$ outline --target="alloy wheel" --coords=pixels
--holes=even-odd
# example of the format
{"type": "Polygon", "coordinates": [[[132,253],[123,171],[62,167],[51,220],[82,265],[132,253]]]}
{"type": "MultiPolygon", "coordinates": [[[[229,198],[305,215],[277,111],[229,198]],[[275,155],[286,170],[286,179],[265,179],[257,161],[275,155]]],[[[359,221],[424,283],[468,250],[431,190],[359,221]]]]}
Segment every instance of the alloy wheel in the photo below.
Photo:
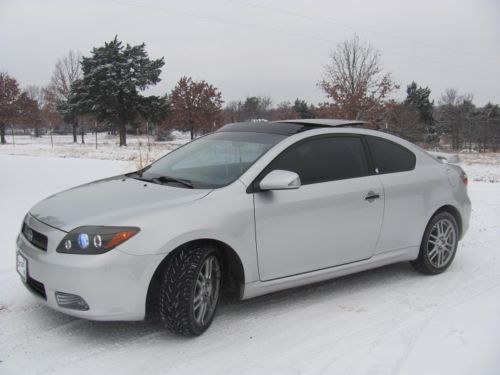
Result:
{"type": "Polygon", "coordinates": [[[430,232],[427,243],[427,252],[428,258],[433,267],[440,268],[445,267],[453,257],[453,254],[456,248],[457,239],[457,235],[455,227],[449,219],[443,218],[435,223],[430,232]]]}
{"type": "Polygon", "coordinates": [[[193,303],[193,313],[195,322],[200,326],[204,326],[211,318],[217,305],[220,290],[221,270],[220,264],[218,259],[215,255],[211,255],[206,258],[198,274],[196,282],[193,303]]]}

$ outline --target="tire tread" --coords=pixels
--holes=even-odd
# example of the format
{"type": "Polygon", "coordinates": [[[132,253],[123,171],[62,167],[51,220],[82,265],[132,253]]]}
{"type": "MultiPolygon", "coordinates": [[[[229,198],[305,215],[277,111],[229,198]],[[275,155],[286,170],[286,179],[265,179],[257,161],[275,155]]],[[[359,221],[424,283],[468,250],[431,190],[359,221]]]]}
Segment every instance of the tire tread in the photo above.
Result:
{"type": "MultiPolygon", "coordinates": [[[[434,215],[431,219],[427,225],[423,236],[417,260],[409,262],[415,270],[421,273],[428,275],[436,275],[441,273],[445,271],[452,263],[457,251],[457,248],[454,249],[454,253],[452,255],[452,259],[445,266],[441,268],[437,268],[432,265],[428,259],[426,252],[427,252],[427,241],[429,234],[436,222],[444,218],[449,220],[453,223],[458,238],[458,226],[456,220],[453,215],[446,211],[442,211],[434,215]]],[[[456,245],[458,247],[458,240],[456,245]]]]}
{"type": "Polygon", "coordinates": [[[186,336],[196,336],[202,333],[210,325],[210,321],[205,327],[201,329],[193,324],[191,317],[190,308],[193,284],[195,283],[201,263],[208,254],[218,250],[213,246],[197,243],[190,245],[186,245],[177,250],[175,254],[167,261],[160,287],[159,299],[158,303],[159,307],[159,313],[164,326],[175,333],[186,336]]]}

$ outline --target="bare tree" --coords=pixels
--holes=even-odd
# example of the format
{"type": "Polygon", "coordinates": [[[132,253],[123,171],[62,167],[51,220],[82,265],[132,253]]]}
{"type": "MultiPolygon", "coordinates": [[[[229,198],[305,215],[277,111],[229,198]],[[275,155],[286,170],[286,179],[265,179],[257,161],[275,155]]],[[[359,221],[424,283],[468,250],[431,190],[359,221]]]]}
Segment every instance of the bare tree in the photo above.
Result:
{"type": "MultiPolygon", "coordinates": [[[[47,89],[52,92],[49,94],[56,99],[59,103],[65,103],[69,100],[71,92],[71,86],[73,83],[81,78],[81,67],[80,63],[82,58],[80,52],[70,51],[67,55],[57,61],[55,65],[50,84],[47,89]]],[[[69,122],[72,126],[73,138],[73,142],[77,143],[77,132],[78,122],[76,117],[71,113],[64,113],[63,116],[65,121],[69,122]]]]}
{"type": "Polygon", "coordinates": [[[294,107],[291,103],[286,101],[287,102],[282,102],[278,104],[276,108],[274,108],[269,111],[269,115],[270,119],[274,121],[277,120],[281,120],[294,119],[299,118],[299,113],[295,112],[294,107]]]}
{"type": "Polygon", "coordinates": [[[443,130],[443,132],[449,134],[451,138],[453,150],[459,150],[464,144],[464,136],[465,136],[470,148],[472,147],[471,142],[473,131],[473,122],[472,117],[474,106],[472,103],[473,97],[471,94],[460,95],[456,89],[446,89],[439,101],[440,107],[438,113],[438,120],[443,130]]]}
{"type": "Polygon", "coordinates": [[[74,51],[70,51],[67,55],[57,61],[53,73],[51,80],[51,84],[55,87],[57,93],[62,97],[67,99],[71,91],[71,85],[77,80],[81,78],[81,73],[80,62],[82,57],[80,53],[74,51]]]}
{"type": "Polygon", "coordinates": [[[387,131],[415,143],[422,142],[424,139],[424,133],[425,125],[421,120],[420,115],[418,110],[412,106],[405,103],[401,103],[395,105],[392,111],[390,111],[390,115],[387,120],[388,126],[387,131]]]}
{"type": "Polygon", "coordinates": [[[385,113],[384,105],[390,93],[398,87],[393,81],[390,74],[383,71],[379,52],[370,45],[360,41],[356,34],[354,37],[339,44],[335,50],[331,52],[329,63],[324,68],[324,78],[318,84],[324,91],[331,102],[327,104],[332,116],[353,119],[360,119],[375,122],[385,113]]]}
{"type": "Polygon", "coordinates": [[[40,137],[40,127],[43,122],[42,116],[41,109],[43,105],[44,97],[43,90],[39,86],[33,85],[27,85],[23,91],[24,98],[19,102],[23,104],[23,112],[22,121],[25,127],[34,128],[34,137],[40,137]]]}
{"type": "Polygon", "coordinates": [[[229,123],[236,122],[240,122],[244,120],[242,110],[243,103],[240,101],[230,101],[226,106],[223,113],[224,115],[224,122],[229,123]]]}
{"type": "Polygon", "coordinates": [[[30,99],[40,103],[43,99],[42,95],[42,91],[40,87],[35,85],[29,85],[27,86],[26,86],[24,90],[23,90],[30,99]]]}

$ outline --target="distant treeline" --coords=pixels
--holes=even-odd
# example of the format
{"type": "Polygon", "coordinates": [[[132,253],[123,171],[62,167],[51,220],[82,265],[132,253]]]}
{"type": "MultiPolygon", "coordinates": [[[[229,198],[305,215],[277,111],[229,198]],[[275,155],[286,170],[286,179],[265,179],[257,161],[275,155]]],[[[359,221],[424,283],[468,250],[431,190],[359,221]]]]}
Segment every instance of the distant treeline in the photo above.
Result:
{"type": "Polygon", "coordinates": [[[46,133],[72,133],[74,142],[87,131],[106,131],[120,135],[120,146],[125,146],[127,133],[138,134],[148,132],[161,139],[174,129],[189,131],[192,138],[214,130],[228,122],[249,121],[266,121],[303,118],[338,118],[364,120],[368,127],[395,134],[425,147],[475,150],[479,152],[499,152],[500,134],[500,109],[498,104],[489,103],[482,107],[475,107],[472,94],[460,94],[454,89],[446,89],[436,104],[429,99],[432,90],[413,82],[406,86],[406,99],[400,102],[390,98],[399,87],[390,74],[381,68],[380,53],[356,36],[341,43],[332,51],[320,82],[310,82],[325,93],[325,102],[314,104],[298,97],[294,102],[273,103],[271,96],[250,96],[238,101],[225,102],[219,88],[203,80],[197,82],[190,77],[182,77],[171,92],[161,96],[143,96],[144,90],[158,83],[164,59],[150,59],[143,44],[135,46],[125,45],[116,37],[102,46],[94,48],[87,57],[71,51],[56,63],[50,82],[45,87],[29,86],[21,90],[16,79],[7,73],[0,73],[0,142],[7,143],[6,133],[24,130],[36,137],[46,133]]]}

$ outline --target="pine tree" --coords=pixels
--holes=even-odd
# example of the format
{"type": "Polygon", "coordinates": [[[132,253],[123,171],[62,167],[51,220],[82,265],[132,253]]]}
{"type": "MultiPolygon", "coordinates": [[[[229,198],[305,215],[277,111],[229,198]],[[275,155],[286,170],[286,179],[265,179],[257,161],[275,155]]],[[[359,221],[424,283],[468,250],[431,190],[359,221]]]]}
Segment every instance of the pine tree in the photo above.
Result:
{"type": "Polygon", "coordinates": [[[433,114],[434,110],[434,101],[430,101],[429,98],[431,91],[428,87],[423,88],[417,86],[416,82],[413,82],[407,86],[407,97],[404,104],[409,106],[418,111],[420,120],[424,125],[424,141],[427,143],[434,144],[439,141],[439,131],[437,123],[434,118],[433,114]]]}
{"type": "Polygon", "coordinates": [[[149,59],[144,43],[140,45],[132,46],[128,44],[124,47],[116,36],[112,41],[108,42],[102,47],[94,48],[90,57],[83,57],[81,64],[83,76],[72,85],[70,98],[66,107],[61,109],[69,114],[76,114],[91,113],[100,121],[109,123],[118,128],[120,136],[120,146],[126,146],[126,128],[141,114],[157,118],[164,118],[168,112],[168,103],[165,98],[154,96],[144,97],[139,93],[150,86],[156,84],[161,80],[159,76],[164,63],[164,58],[153,60],[149,59]]]}
{"type": "Polygon", "coordinates": [[[294,103],[293,108],[294,111],[298,114],[301,119],[306,119],[313,118],[314,116],[311,109],[305,100],[301,100],[297,98],[294,103]]]}

